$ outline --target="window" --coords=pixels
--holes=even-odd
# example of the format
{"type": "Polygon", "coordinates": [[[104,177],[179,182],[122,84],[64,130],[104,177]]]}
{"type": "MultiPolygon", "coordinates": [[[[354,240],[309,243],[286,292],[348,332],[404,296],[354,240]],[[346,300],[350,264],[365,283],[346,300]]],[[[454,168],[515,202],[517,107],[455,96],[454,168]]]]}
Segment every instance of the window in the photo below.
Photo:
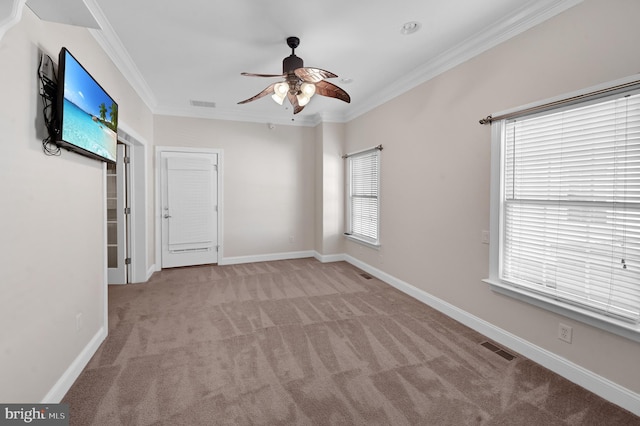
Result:
{"type": "Polygon", "coordinates": [[[380,148],[374,149],[351,155],[347,157],[348,195],[347,206],[348,212],[347,235],[358,240],[378,246],[379,234],[379,169],[380,163],[379,158],[380,148]]]}
{"type": "Polygon", "coordinates": [[[500,121],[494,129],[494,137],[499,143],[499,200],[493,202],[499,217],[492,219],[498,230],[498,251],[492,255],[492,276],[488,282],[554,305],[580,314],[580,319],[587,317],[614,324],[628,324],[624,328],[638,332],[640,320],[640,92],[636,90],[515,118],[500,121]]]}

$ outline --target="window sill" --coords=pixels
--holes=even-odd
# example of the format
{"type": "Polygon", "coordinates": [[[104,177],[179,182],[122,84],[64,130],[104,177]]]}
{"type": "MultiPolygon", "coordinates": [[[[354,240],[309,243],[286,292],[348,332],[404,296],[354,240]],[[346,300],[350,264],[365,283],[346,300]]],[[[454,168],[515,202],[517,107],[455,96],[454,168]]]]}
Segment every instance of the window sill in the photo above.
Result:
{"type": "Polygon", "coordinates": [[[352,235],[344,234],[345,238],[368,247],[378,250],[381,246],[379,242],[372,242],[356,236],[352,235]]]}
{"type": "Polygon", "coordinates": [[[640,325],[627,322],[576,306],[556,300],[550,299],[531,293],[495,279],[487,278],[482,281],[489,284],[492,290],[500,294],[507,296],[572,319],[598,328],[611,333],[618,335],[636,342],[640,342],[640,325]]]}

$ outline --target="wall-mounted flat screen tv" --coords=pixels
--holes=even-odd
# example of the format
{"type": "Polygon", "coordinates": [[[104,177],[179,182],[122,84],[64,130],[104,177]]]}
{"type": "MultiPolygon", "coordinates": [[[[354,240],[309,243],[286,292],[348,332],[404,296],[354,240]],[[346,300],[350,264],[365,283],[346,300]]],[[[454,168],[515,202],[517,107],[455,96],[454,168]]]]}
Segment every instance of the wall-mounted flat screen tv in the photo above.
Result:
{"type": "Polygon", "coordinates": [[[86,156],[108,162],[115,162],[117,154],[117,139],[118,105],[64,46],[59,53],[58,75],[57,118],[59,131],[56,143],[64,148],[86,156]]]}

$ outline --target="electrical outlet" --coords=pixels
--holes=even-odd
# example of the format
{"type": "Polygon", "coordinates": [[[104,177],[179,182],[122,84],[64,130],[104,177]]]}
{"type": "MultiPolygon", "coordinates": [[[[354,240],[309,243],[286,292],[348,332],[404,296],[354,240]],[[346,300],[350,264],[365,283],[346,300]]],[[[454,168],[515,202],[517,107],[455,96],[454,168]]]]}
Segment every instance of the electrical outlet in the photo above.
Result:
{"type": "Polygon", "coordinates": [[[83,326],[83,323],[82,312],[78,312],[76,315],[76,332],[79,332],[83,326]]]}
{"type": "Polygon", "coordinates": [[[563,341],[570,343],[572,342],[572,327],[569,326],[561,323],[559,324],[558,333],[558,338],[563,341]]]}
{"type": "Polygon", "coordinates": [[[481,242],[484,244],[489,244],[490,242],[490,234],[488,230],[482,230],[481,233],[481,242]]]}

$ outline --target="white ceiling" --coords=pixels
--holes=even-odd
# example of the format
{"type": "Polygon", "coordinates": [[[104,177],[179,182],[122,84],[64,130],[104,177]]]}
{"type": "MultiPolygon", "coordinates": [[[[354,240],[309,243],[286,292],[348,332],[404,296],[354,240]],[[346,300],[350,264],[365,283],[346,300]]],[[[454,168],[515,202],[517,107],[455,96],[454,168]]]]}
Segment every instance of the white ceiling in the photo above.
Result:
{"type": "Polygon", "coordinates": [[[54,1],[48,0],[27,0],[27,6],[38,16],[42,19],[57,22],[67,23],[66,24],[91,28],[100,29],[99,25],[93,17],[91,13],[83,3],[83,0],[58,0],[54,1]]]}
{"type": "Polygon", "coordinates": [[[322,120],[347,121],[450,68],[576,4],[582,0],[325,0],[321,1],[279,0],[83,0],[102,30],[91,30],[97,40],[155,113],[277,123],[314,124],[322,120]],[[281,107],[268,97],[243,105],[236,103],[256,94],[277,79],[240,76],[241,72],[280,74],[282,70],[282,59],[292,53],[286,44],[287,36],[298,36],[301,41],[295,53],[304,60],[305,65],[329,70],[340,77],[331,81],[351,94],[351,105],[332,98],[315,96],[302,112],[294,116],[288,101],[281,107]],[[402,25],[410,21],[420,21],[421,29],[413,35],[401,35],[402,25]],[[194,107],[189,104],[191,100],[215,103],[215,108],[194,107]],[[352,83],[344,84],[339,78],[352,79],[352,83]]]}

